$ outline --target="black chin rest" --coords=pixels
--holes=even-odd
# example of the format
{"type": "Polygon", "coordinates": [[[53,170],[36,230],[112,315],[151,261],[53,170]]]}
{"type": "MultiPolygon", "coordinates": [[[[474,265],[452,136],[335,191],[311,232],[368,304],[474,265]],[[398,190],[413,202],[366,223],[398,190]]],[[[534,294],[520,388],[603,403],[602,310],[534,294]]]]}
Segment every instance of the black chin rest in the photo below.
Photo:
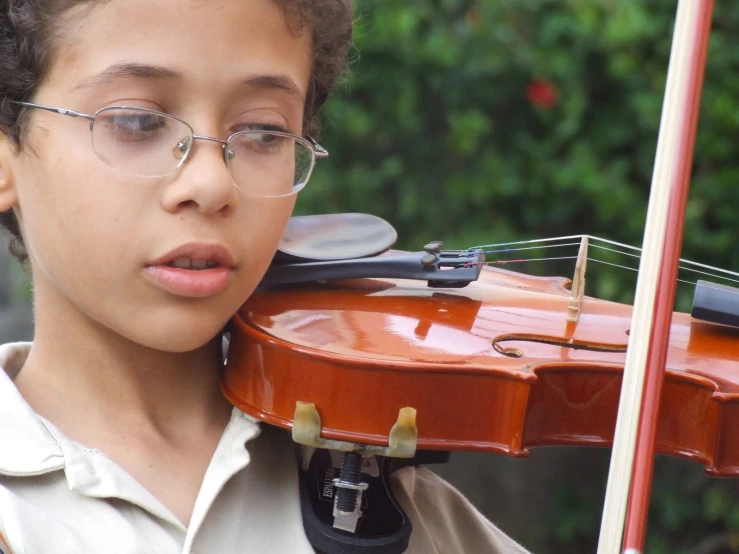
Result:
{"type": "Polygon", "coordinates": [[[395,497],[390,484],[390,477],[393,472],[405,466],[445,463],[449,460],[450,452],[436,451],[419,451],[413,459],[398,459],[375,456],[370,463],[371,469],[362,472],[360,479],[369,485],[362,498],[362,515],[355,533],[350,533],[333,527],[333,508],[336,489],[332,485],[333,479],[340,475],[340,453],[318,448],[312,455],[307,470],[299,468],[300,500],[304,530],[311,544],[319,554],[402,554],[407,550],[412,529],[411,522],[395,497]]]}

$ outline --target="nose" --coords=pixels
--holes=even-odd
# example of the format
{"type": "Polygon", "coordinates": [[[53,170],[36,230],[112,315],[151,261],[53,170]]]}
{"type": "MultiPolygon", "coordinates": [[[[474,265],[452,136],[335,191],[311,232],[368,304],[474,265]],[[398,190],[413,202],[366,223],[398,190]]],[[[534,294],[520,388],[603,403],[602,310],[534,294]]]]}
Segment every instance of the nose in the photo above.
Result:
{"type": "MultiPolygon", "coordinates": [[[[234,211],[238,204],[240,198],[228,168],[228,158],[230,151],[226,141],[206,136],[194,135],[194,140],[180,168],[175,174],[162,195],[162,203],[165,210],[174,213],[183,209],[187,206],[196,206],[203,214],[221,213],[225,215],[234,211]]],[[[186,143],[178,144],[178,148],[186,147],[186,143]]]]}

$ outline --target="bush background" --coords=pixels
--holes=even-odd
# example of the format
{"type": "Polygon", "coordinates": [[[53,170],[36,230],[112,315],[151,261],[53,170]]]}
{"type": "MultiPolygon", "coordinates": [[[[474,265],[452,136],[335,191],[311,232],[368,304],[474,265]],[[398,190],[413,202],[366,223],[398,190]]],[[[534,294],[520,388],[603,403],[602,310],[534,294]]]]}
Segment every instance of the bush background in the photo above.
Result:
{"type": "MultiPolygon", "coordinates": [[[[345,87],[327,104],[323,142],[332,156],[321,164],[299,201],[298,213],[367,212],[386,218],[399,230],[399,247],[416,249],[432,238],[456,247],[552,236],[586,233],[641,246],[676,4],[675,0],[413,0],[361,0],[358,4],[355,59],[345,87]]],[[[607,451],[578,449],[541,449],[524,461],[474,454],[458,454],[451,465],[439,470],[467,493],[494,521],[538,553],[594,552],[609,457],[607,451]]],[[[739,2],[716,2],[682,257],[739,271],[737,206],[739,201],[739,2]]],[[[696,464],[660,457],[654,487],[647,553],[739,552],[739,498],[734,481],[708,480],[696,464]]],[[[616,299],[629,298],[633,278],[618,273],[601,276],[587,294],[616,299]]],[[[689,310],[691,290],[681,287],[679,306],[689,310]]]]}

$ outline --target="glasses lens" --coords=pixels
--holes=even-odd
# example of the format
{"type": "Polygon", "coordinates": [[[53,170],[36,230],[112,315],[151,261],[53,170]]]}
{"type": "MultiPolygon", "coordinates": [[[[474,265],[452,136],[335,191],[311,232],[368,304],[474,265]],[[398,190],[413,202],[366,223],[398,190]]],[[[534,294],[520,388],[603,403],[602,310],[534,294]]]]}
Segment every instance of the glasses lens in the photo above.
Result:
{"type": "Polygon", "coordinates": [[[94,150],[100,159],[113,168],[128,174],[137,176],[156,177],[168,175],[176,169],[189,151],[192,143],[192,130],[187,124],[167,115],[142,109],[126,108],[109,108],[99,111],[93,123],[92,137],[94,150]]]}
{"type": "Polygon", "coordinates": [[[243,191],[260,196],[282,196],[301,190],[307,183],[315,163],[314,151],[308,143],[289,134],[273,131],[243,131],[232,136],[229,142],[230,153],[228,157],[228,162],[232,177],[236,186],[243,191]]]}

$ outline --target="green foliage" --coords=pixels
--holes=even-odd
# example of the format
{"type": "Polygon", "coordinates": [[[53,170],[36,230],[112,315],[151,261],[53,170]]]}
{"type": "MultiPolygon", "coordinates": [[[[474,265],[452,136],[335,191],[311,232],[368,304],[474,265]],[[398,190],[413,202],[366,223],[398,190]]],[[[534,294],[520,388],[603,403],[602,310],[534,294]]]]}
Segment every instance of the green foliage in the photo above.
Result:
{"type": "MultiPolygon", "coordinates": [[[[698,464],[670,457],[658,456],[655,464],[645,552],[653,554],[726,554],[739,551],[739,479],[711,479],[705,476],[703,468],[698,464]]],[[[601,512],[607,468],[598,463],[592,463],[589,475],[582,475],[580,479],[565,479],[550,492],[550,507],[546,523],[547,536],[543,543],[525,544],[538,554],[568,552],[595,552],[600,525],[601,512]]],[[[541,522],[531,521],[531,528],[540,528],[541,522]]]]}
{"type": "MultiPolygon", "coordinates": [[[[585,233],[641,246],[676,4],[673,0],[428,0],[360,0],[355,36],[356,60],[345,87],[327,105],[323,143],[332,156],[320,165],[298,204],[299,213],[361,211],[383,216],[399,229],[399,247],[415,249],[429,240],[438,239],[453,247],[585,233]],[[549,98],[530,98],[532,83],[544,86],[549,98]]],[[[739,271],[739,252],[734,241],[739,234],[739,141],[736,134],[739,121],[739,2],[716,2],[714,21],[682,257],[739,271]]],[[[696,465],[682,463],[657,472],[647,553],[683,553],[707,535],[739,528],[739,504],[722,483],[708,484],[696,465]]],[[[594,552],[593,534],[598,532],[600,507],[576,487],[552,495],[549,547],[555,552],[594,552]]],[[[587,294],[617,299],[627,298],[634,278],[610,273],[596,278],[587,294]]],[[[688,305],[686,290],[680,308],[688,305]]]]}
{"type": "MultiPolygon", "coordinates": [[[[360,4],[355,35],[356,59],[345,87],[327,104],[324,143],[332,156],[320,165],[298,204],[298,213],[361,211],[380,215],[393,223],[400,233],[399,247],[415,249],[430,239],[441,239],[452,247],[584,233],[641,246],[675,10],[675,0],[517,0],[422,0],[409,3],[392,0],[363,0],[360,4]],[[526,95],[531,82],[549,82],[558,96],[552,107],[536,106],[526,95]]],[[[733,242],[739,227],[734,207],[739,203],[736,128],[739,123],[739,50],[736,30],[739,25],[739,3],[717,2],[684,243],[684,257],[727,268],[739,269],[739,251],[733,242]]],[[[621,272],[587,293],[626,301],[633,279],[620,287],[621,272]]]]}

